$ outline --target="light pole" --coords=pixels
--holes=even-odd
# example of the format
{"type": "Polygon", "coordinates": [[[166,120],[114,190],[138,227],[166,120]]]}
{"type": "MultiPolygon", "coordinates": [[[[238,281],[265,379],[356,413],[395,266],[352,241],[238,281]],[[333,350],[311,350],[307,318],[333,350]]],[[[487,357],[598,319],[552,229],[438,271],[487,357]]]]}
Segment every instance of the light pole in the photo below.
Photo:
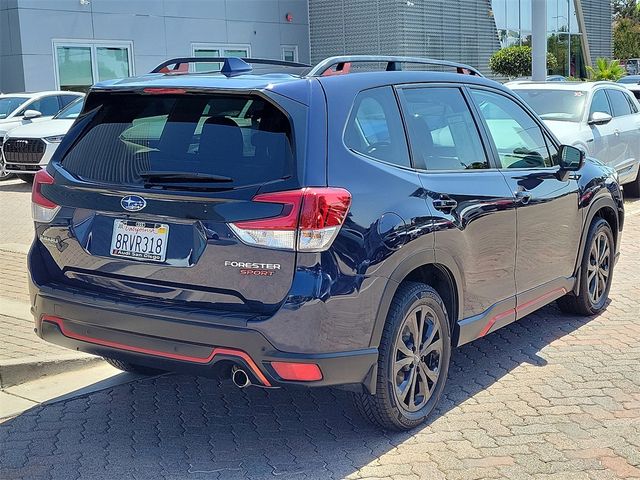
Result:
{"type": "Polygon", "coordinates": [[[532,12],[532,80],[537,81],[545,81],[547,74],[546,58],[547,56],[547,42],[546,33],[547,29],[546,20],[547,20],[546,13],[546,0],[532,0],[531,4],[532,12]]]}

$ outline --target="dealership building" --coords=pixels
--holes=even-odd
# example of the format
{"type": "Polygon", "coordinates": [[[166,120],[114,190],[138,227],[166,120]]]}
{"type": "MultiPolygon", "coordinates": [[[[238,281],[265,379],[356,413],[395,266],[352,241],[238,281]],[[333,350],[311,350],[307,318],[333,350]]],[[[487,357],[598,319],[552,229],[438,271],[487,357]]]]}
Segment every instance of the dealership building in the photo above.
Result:
{"type": "MultiPolygon", "coordinates": [[[[307,62],[316,62],[328,56],[343,54],[385,54],[422,56],[465,62],[489,74],[487,65],[490,55],[503,46],[531,43],[531,2],[535,0],[0,0],[0,91],[9,92],[55,89],[84,90],[97,81],[145,73],[169,57],[194,56],[247,56],[307,62]]],[[[559,64],[551,73],[584,77],[586,67],[598,57],[612,57],[611,0],[547,0],[548,50],[556,56],[559,64]]]]}

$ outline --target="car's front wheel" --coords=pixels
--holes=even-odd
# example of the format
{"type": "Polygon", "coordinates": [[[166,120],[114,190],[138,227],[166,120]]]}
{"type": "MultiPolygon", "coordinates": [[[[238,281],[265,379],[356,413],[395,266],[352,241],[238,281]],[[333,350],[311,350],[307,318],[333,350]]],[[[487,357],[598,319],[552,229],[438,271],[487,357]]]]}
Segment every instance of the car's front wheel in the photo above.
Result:
{"type": "Polygon", "coordinates": [[[588,316],[601,312],[606,306],[611,285],[615,255],[615,244],[613,234],[609,223],[601,218],[596,218],[590,226],[580,269],[580,277],[579,294],[570,293],[558,299],[557,304],[563,312],[588,316]]]}
{"type": "Polygon", "coordinates": [[[12,173],[7,172],[5,166],[4,162],[0,160],[0,181],[8,180],[14,176],[12,173]]]}
{"type": "Polygon", "coordinates": [[[447,314],[442,299],[434,289],[422,283],[405,282],[398,289],[390,308],[380,344],[377,377],[377,385],[375,395],[363,393],[355,394],[355,402],[357,407],[364,416],[374,423],[386,429],[399,430],[407,430],[416,427],[426,419],[438,402],[446,381],[451,351],[450,329],[447,314]]]}

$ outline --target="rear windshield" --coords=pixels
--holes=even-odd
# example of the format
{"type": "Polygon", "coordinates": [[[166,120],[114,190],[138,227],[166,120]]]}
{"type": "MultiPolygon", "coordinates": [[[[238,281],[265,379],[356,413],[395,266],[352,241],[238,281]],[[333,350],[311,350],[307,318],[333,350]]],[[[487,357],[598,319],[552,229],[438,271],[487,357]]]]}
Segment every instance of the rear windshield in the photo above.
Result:
{"type": "Polygon", "coordinates": [[[290,177],[293,171],[293,157],[291,143],[291,127],[287,116],[271,103],[257,96],[186,94],[156,94],[95,92],[88,96],[86,110],[91,118],[79,138],[61,161],[66,171],[83,180],[112,184],[135,184],[163,188],[175,188],[176,183],[205,185],[208,178],[219,188],[230,188],[264,183],[290,177]]]}

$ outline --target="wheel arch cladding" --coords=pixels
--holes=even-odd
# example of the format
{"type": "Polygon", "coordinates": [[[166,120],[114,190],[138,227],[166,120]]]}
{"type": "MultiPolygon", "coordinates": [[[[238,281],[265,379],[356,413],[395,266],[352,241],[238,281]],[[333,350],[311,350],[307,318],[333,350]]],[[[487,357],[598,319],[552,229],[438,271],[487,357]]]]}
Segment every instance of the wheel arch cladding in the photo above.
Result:
{"type": "Polygon", "coordinates": [[[378,311],[370,344],[378,348],[389,310],[391,302],[401,284],[406,281],[420,282],[431,286],[443,300],[449,320],[451,337],[452,342],[457,342],[458,330],[458,322],[461,309],[461,294],[456,276],[447,266],[438,263],[434,261],[427,263],[412,262],[410,263],[404,262],[394,272],[383,294],[378,311]]]}

